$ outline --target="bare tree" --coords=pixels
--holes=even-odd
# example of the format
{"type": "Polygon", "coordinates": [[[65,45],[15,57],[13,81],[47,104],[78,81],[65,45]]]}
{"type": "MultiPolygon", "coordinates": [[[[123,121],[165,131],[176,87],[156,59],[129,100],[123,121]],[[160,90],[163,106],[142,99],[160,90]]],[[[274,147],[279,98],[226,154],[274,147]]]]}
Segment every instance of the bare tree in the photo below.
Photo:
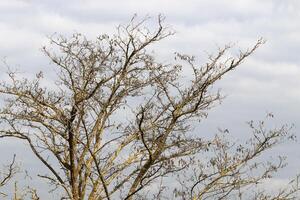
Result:
{"type": "MultiPolygon", "coordinates": [[[[0,188],[1,188],[6,185],[7,185],[9,181],[13,178],[13,176],[17,173],[18,169],[16,166],[15,161],[15,157],[16,157],[14,154],[12,161],[11,160],[10,164],[4,166],[2,171],[0,171],[0,188]]],[[[5,196],[6,196],[6,194],[0,191],[0,195],[5,196]]]]}
{"type": "MultiPolygon", "coordinates": [[[[224,135],[216,135],[211,144],[209,151],[212,152],[205,160],[192,166],[194,174],[188,179],[182,176],[178,176],[178,180],[181,184],[181,188],[176,188],[174,192],[176,197],[183,197],[183,199],[252,199],[268,200],[271,199],[277,200],[290,199],[295,199],[299,198],[298,176],[287,185],[283,187],[278,191],[276,189],[272,191],[266,191],[260,185],[265,179],[271,179],[278,170],[286,166],[285,157],[279,156],[275,159],[267,161],[257,158],[264,152],[286,139],[295,140],[294,135],[288,134],[292,126],[283,125],[282,127],[269,130],[265,128],[265,124],[269,117],[273,117],[273,114],[268,114],[268,118],[255,124],[253,121],[248,122],[253,134],[252,137],[243,144],[235,144],[231,141],[228,141],[224,135]]],[[[225,129],[225,133],[229,131],[225,129]]]]}
{"type": "Polygon", "coordinates": [[[134,17],[128,25],[119,26],[115,36],[101,35],[94,41],[90,41],[80,34],[75,34],[71,37],[55,36],[50,38],[55,50],[45,47],[43,51],[57,67],[58,80],[52,86],[46,87],[41,84],[45,78],[41,72],[32,80],[19,78],[15,72],[9,71],[10,83],[4,81],[0,86],[0,92],[5,98],[6,105],[0,110],[1,124],[0,137],[14,137],[28,142],[33,154],[48,168],[48,173],[39,176],[46,179],[56,187],[63,189],[62,199],[80,200],[85,199],[161,199],[165,198],[222,199],[229,197],[247,186],[258,183],[282,166],[281,162],[277,165],[271,164],[263,170],[262,175],[252,176],[248,172],[258,165],[251,161],[267,149],[271,148],[288,135],[287,127],[262,133],[254,131],[254,135],[247,146],[231,151],[233,146],[218,137],[211,140],[204,140],[201,134],[193,134],[192,129],[195,121],[205,118],[209,109],[221,100],[221,94],[212,90],[212,86],[227,73],[235,69],[262,44],[264,40],[260,40],[251,48],[241,52],[235,57],[229,56],[230,46],[225,46],[214,55],[210,55],[207,63],[199,67],[193,56],[176,53],[174,64],[166,64],[158,62],[153,53],[149,53],[149,46],[173,34],[163,23],[163,18],[159,15],[157,28],[152,31],[145,26],[147,19],[138,20],[134,17]],[[178,174],[179,185],[166,184],[178,174]],[[190,77],[183,77],[182,70],[191,70],[190,77]],[[210,152],[211,160],[201,158],[205,152],[210,152]],[[185,178],[188,184],[181,182],[185,178]]]}

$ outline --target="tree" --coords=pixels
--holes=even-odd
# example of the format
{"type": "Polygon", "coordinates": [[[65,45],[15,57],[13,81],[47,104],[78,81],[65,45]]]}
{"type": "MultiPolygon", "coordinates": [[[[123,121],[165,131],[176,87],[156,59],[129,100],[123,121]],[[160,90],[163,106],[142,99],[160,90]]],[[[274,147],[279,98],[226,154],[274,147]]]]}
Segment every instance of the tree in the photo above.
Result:
{"type": "MultiPolygon", "coordinates": [[[[11,160],[10,164],[4,166],[4,170],[0,171],[0,188],[1,188],[7,184],[12,178],[16,173],[18,170],[18,169],[15,164],[15,156],[14,154],[12,161],[11,160]]],[[[6,194],[0,191],[0,196],[6,196],[6,194]]]]}
{"type": "MultiPolygon", "coordinates": [[[[198,134],[193,134],[192,128],[196,121],[206,118],[208,110],[221,99],[221,94],[212,90],[212,86],[226,74],[236,68],[264,42],[261,38],[252,48],[240,52],[238,56],[232,57],[227,54],[232,46],[225,46],[214,55],[210,55],[208,62],[201,66],[197,65],[193,56],[175,53],[175,64],[164,64],[157,61],[154,54],[149,52],[149,46],[173,34],[163,23],[163,18],[159,15],[157,28],[153,32],[145,26],[147,19],[138,20],[134,17],[128,25],[118,26],[116,36],[100,35],[95,41],[91,41],[82,35],[77,33],[70,38],[54,35],[50,40],[56,51],[44,46],[43,51],[56,66],[58,78],[53,85],[43,86],[44,77],[42,72],[38,73],[35,79],[19,78],[14,70],[8,72],[10,83],[4,81],[0,86],[0,92],[5,98],[6,103],[0,111],[1,121],[1,137],[13,137],[26,141],[34,154],[45,166],[49,172],[39,176],[64,191],[61,198],[74,200],[89,199],[173,199],[225,199],[233,196],[244,197],[241,193],[249,186],[254,185],[267,178],[283,166],[282,160],[277,164],[261,162],[255,162],[256,158],[264,152],[289,136],[289,127],[284,126],[279,129],[265,130],[262,122],[256,127],[253,122],[249,124],[253,131],[253,136],[246,145],[234,146],[219,135],[208,141],[198,134]],[[182,75],[182,70],[191,70],[191,75],[187,81],[182,75]],[[179,180],[177,185],[165,185],[175,180],[179,180]],[[250,174],[254,169],[258,169],[258,175],[250,174]],[[208,154],[209,159],[204,159],[203,154],[208,154]]],[[[278,197],[292,197],[297,192],[297,188],[281,191],[278,197]]],[[[264,193],[256,193],[256,199],[274,198],[264,193]]]]}

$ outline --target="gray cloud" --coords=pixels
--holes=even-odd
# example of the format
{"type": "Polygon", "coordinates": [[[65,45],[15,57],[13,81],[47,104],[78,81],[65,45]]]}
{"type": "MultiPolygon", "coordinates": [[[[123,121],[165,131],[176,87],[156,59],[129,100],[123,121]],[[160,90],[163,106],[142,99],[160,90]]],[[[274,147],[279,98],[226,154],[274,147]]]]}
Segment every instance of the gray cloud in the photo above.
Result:
{"type": "MultiPolygon", "coordinates": [[[[295,133],[299,133],[300,127],[300,78],[300,38],[300,12],[300,1],[294,0],[240,0],[236,1],[202,0],[159,0],[145,1],[135,0],[119,1],[115,0],[105,1],[90,0],[86,1],[32,0],[12,0],[8,1],[0,1],[0,57],[7,57],[8,64],[17,65],[23,71],[31,73],[41,70],[48,71],[49,62],[40,52],[40,47],[48,42],[46,36],[55,33],[69,34],[76,31],[85,33],[92,38],[101,33],[113,33],[117,24],[127,22],[135,12],[141,16],[148,14],[155,17],[159,13],[166,15],[166,22],[171,25],[173,29],[177,31],[176,35],[155,46],[156,51],[162,61],[167,61],[174,51],[185,52],[198,56],[199,63],[204,62],[207,56],[206,52],[212,53],[216,50],[217,45],[221,46],[230,42],[236,44],[236,49],[240,47],[244,49],[254,44],[255,40],[260,37],[267,39],[267,43],[263,46],[237,70],[218,83],[217,87],[223,88],[223,93],[228,95],[221,106],[214,108],[207,119],[199,126],[199,130],[209,134],[216,133],[216,127],[226,127],[232,130],[237,137],[244,137],[246,126],[244,122],[253,119],[260,119],[264,117],[267,111],[273,111],[278,118],[278,124],[287,122],[295,124],[295,133]]],[[[296,143],[283,146],[280,151],[290,156],[290,166],[282,173],[291,176],[293,172],[297,172],[299,164],[299,156],[296,143]]],[[[3,151],[9,144],[0,144],[0,157],[7,156],[3,151]]],[[[0,65],[0,73],[5,71],[5,67],[0,65]]],[[[34,166],[38,162],[33,160],[31,166],[34,166]]],[[[22,155],[20,146],[16,150],[22,155]]],[[[0,74],[0,78],[4,76],[0,74]]]]}

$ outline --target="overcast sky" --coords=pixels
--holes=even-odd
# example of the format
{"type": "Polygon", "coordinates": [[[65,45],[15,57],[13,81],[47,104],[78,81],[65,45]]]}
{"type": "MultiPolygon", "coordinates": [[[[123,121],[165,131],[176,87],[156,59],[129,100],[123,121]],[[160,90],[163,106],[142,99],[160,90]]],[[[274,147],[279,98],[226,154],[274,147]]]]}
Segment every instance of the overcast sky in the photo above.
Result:
{"type": "MultiPolygon", "coordinates": [[[[136,13],[140,16],[150,15],[154,17],[161,12],[166,18],[166,23],[178,33],[162,42],[157,50],[157,54],[163,59],[173,55],[174,51],[192,54],[199,57],[199,61],[203,61],[207,53],[213,53],[220,46],[230,43],[242,48],[251,47],[260,36],[268,41],[235,71],[222,80],[218,85],[227,97],[222,104],[211,111],[208,120],[204,121],[200,129],[205,132],[215,134],[218,127],[230,129],[233,135],[243,137],[248,133],[245,121],[263,119],[267,112],[273,112],[276,117],[276,124],[291,123],[295,124],[293,131],[296,135],[300,135],[300,30],[300,0],[294,0],[185,0],[111,0],[107,1],[101,0],[70,1],[52,0],[0,0],[0,57],[5,59],[11,66],[18,66],[21,71],[30,73],[42,70],[50,73],[49,62],[40,51],[41,46],[47,43],[47,36],[56,33],[67,35],[76,32],[84,33],[91,39],[102,33],[113,33],[117,25],[126,22],[136,13]]],[[[275,154],[282,153],[288,156],[289,165],[278,179],[278,183],[299,172],[300,160],[299,142],[282,145],[275,154]]],[[[0,163],[8,159],[12,152],[18,153],[20,160],[24,166],[36,169],[37,163],[32,157],[25,158],[28,154],[24,152],[22,146],[11,141],[7,142],[0,142],[0,163]]],[[[0,79],[5,70],[4,66],[0,64],[0,79]]]]}

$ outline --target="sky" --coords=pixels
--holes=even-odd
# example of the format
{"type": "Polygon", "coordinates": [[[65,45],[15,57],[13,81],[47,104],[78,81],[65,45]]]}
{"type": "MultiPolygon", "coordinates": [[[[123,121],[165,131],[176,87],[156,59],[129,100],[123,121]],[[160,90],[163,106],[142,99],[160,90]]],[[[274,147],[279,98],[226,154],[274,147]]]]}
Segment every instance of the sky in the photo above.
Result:
{"type": "MultiPolygon", "coordinates": [[[[165,22],[176,31],[175,35],[161,42],[155,51],[163,61],[168,61],[175,51],[195,55],[199,62],[205,62],[206,54],[216,52],[217,48],[229,43],[234,44],[236,48],[245,49],[252,46],[258,38],[263,37],[267,42],[262,46],[237,69],[217,84],[216,88],[221,88],[223,93],[226,97],[221,104],[212,109],[207,120],[203,121],[199,129],[207,133],[216,133],[217,128],[228,128],[236,139],[246,137],[249,132],[245,121],[263,119],[269,111],[277,117],[271,126],[279,126],[285,123],[296,125],[292,131],[300,137],[300,55],[300,0],[237,0],[233,1],[219,0],[118,0],[84,0],[61,1],[57,0],[1,0],[0,5],[0,58],[5,60],[9,65],[18,67],[22,72],[29,74],[35,73],[41,70],[47,73],[52,73],[49,61],[41,52],[40,48],[48,42],[47,37],[55,33],[69,35],[75,32],[83,33],[89,38],[94,39],[97,35],[105,33],[113,34],[119,24],[128,22],[134,14],[142,17],[148,15],[155,18],[158,14],[163,14],[166,18],[165,22]]],[[[10,140],[6,142],[0,141],[0,163],[8,161],[15,152],[22,166],[37,171],[42,170],[39,164],[19,142],[10,140]]],[[[287,155],[289,164],[276,179],[278,185],[299,172],[300,160],[299,142],[288,143],[280,145],[273,153],[274,155],[281,154],[287,155]]],[[[0,63],[0,80],[4,77],[5,66],[0,63]]],[[[46,186],[40,186],[43,195],[47,194],[46,186]]],[[[32,179],[33,184],[40,185],[39,180],[32,179]]]]}

